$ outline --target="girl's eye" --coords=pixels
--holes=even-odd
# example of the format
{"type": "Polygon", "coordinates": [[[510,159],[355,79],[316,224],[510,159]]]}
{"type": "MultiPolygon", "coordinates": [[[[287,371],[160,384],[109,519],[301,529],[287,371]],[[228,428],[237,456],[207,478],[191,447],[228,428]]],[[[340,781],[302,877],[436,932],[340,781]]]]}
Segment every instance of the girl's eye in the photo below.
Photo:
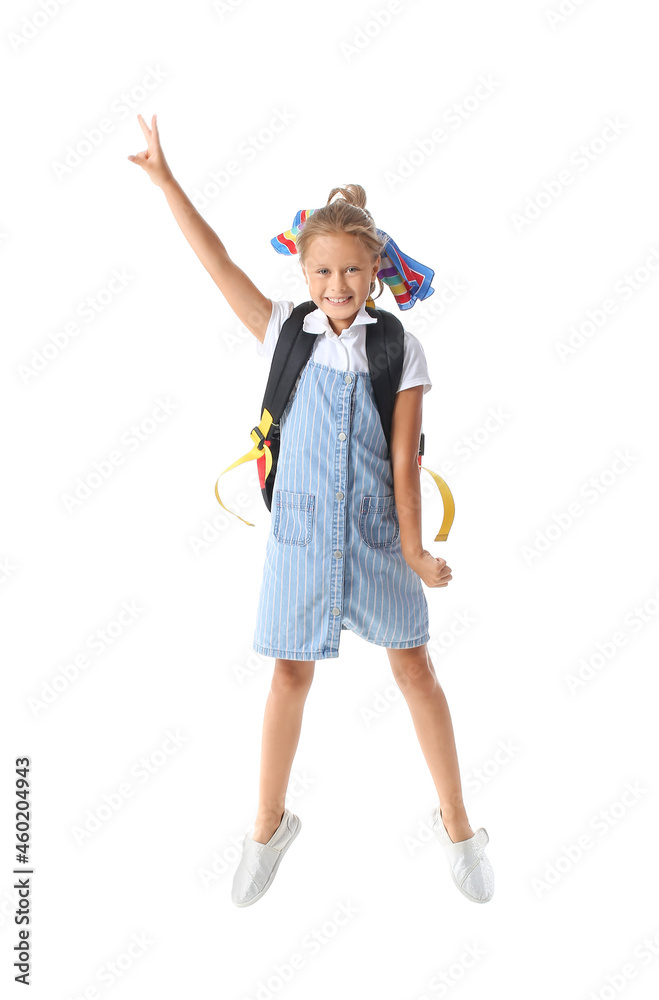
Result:
{"type": "MultiPolygon", "coordinates": [[[[356,266],[351,266],[346,269],[348,270],[358,270],[360,269],[356,266]]],[[[327,268],[322,268],[324,269],[318,269],[318,273],[322,273],[328,270],[327,268]]]]}

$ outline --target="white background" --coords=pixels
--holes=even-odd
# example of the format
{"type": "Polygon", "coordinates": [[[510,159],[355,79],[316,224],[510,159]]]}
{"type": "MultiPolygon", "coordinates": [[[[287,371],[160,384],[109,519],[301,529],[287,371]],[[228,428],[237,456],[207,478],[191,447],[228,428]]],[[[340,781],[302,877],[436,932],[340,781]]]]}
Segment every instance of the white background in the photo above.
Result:
{"type": "MultiPolygon", "coordinates": [[[[0,933],[3,982],[13,980],[14,758],[31,756],[33,993],[49,1000],[84,997],[358,998],[582,998],[655,995],[659,970],[659,925],[655,901],[657,595],[656,320],[659,264],[656,46],[649,3],[569,2],[558,2],[448,3],[414,0],[387,7],[353,2],[100,2],[14,2],[3,4],[2,119],[2,454],[2,696],[0,933]],[[450,587],[427,591],[432,659],[452,710],[469,822],[487,828],[497,890],[486,907],[470,903],[454,888],[443,852],[427,826],[436,793],[384,650],[343,631],[340,658],[317,662],[287,801],[304,825],[269,892],[256,905],[238,910],[229,898],[241,840],[256,816],[262,715],[274,663],[250,648],[269,519],[251,464],[219,481],[225,504],[245,493],[248,526],[221,510],[213,491],[219,473],[249,449],[269,368],[178,230],[162,193],[127,156],[146,148],[136,114],[158,114],[162,146],[175,175],[237,262],[269,298],[306,299],[297,259],[278,256],[269,244],[301,208],[320,207],[335,184],[361,182],[376,221],[408,253],[435,269],[434,294],[402,317],[424,346],[434,386],[424,400],[425,464],[445,477],[455,495],[456,518],[447,543],[433,543],[442,515],[439,493],[424,473],[424,544],[453,567],[450,587]],[[125,461],[70,509],[66,498],[119,448],[125,461]],[[240,166],[222,190],[210,181],[233,158],[240,166]],[[171,402],[166,420],[149,421],[160,400],[171,402]],[[278,133],[267,130],[277,112],[291,119],[278,133]],[[99,653],[89,644],[100,630],[111,637],[99,653]],[[143,429],[137,449],[123,436],[135,425],[143,429]],[[260,148],[248,157],[244,143],[260,133],[260,148]],[[93,320],[80,313],[89,298],[97,304],[93,320]]],[[[376,304],[399,313],[388,289],[376,304]]]]}

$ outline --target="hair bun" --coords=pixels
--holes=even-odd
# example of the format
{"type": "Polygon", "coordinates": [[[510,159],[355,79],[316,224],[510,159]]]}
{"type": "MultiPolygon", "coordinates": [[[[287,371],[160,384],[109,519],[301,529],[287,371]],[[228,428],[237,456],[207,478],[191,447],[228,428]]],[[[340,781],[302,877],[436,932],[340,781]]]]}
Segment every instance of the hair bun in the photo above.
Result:
{"type": "Polygon", "coordinates": [[[370,216],[370,213],[365,209],[367,199],[365,189],[360,184],[347,184],[342,187],[336,187],[331,190],[328,196],[327,203],[328,205],[336,195],[340,195],[347,203],[363,210],[370,216]]]}

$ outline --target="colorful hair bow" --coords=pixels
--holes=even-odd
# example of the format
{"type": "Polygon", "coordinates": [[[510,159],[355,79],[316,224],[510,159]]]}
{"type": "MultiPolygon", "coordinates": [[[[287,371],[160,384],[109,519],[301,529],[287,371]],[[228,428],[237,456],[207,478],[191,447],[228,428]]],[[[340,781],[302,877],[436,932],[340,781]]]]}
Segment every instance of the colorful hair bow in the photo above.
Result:
{"type": "MultiPolygon", "coordinates": [[[[378,236],[387,242],[381,256],[381,265],[377,275],[391,290],[400,309],[405,310],[413,307],[417,300],[429,297],[435,290],[431,287],[434,271],[401,251],[392,238],[384,230],[377,229],[378,236]]],[[[290,255],[297,253],[296,239],[307,219],[316,209],[298,210],[290,229],[272,238],[270,243],[278,253],[290,255]]],[[[373,300],[368,298],[367,305],[373,300]]]]}

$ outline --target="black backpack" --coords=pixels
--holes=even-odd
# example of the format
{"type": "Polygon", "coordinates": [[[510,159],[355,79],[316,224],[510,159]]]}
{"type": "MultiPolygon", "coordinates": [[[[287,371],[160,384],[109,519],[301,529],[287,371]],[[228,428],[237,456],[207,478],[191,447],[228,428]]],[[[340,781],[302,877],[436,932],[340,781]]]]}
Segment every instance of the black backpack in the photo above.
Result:
{"type": "MultiPolygon", "coordinates": [[[[312,300],[297,305],[282,327],[274,352],[262,405],[262,412],[266,410],[273,416],[268,435],[269,446],[272,457],[272,465],[267,475],[259,478],[266,507],[270,510],[280,444],[280,418],[287,405],[302,369],[311,355],[316,338],[324,334],[311,334],[303,330],[304,316],[318,307],[312,300]]],[[[378,322],[370,326],[366,340],[366,350],[374,393],[388,447],[390,447],[391,422],[394,402],[402,371],[403,357],[404,333],[401,321],[391,313],[370,307],[365,307],[369,315],[377,317],[378,322]]]]}
{"type": "MultiPolygon", "coordinates": [[[[263,399],[261,422],[250,431],[255,447],[227,468],[221,475],[245,461],[256,459],[263,500],[270,511],[280,445],[280,419],[296,386],[302,370],[310,356],[317,336],[325,334],[312,334],[303,330],[303,321],[306,314],[318,307],[310,300],[297,305],[282,326],[275,348],[263,399]]],[[[402,372],[404,349],[404,328],[398,317],[387,311],[365,305],[366,312],[377,319],[377,324],[370,324],[366,344],[366,351],[374,394],[388,448],[390,449],[391,426],[394,403],[402,372]]],[[[442,496],[444,504],[444,519],[436,540],[446,540],[454,515],[453,497],[445,481],[431,470],[426,469],[434,478],[442,496]]],[[[424,435],[421,431],[418,455],[419,470],[424,452],[424,435]]],[[[219,497],[217,479],[214,493],[219,503],[227,510],[219,497]]]]}

